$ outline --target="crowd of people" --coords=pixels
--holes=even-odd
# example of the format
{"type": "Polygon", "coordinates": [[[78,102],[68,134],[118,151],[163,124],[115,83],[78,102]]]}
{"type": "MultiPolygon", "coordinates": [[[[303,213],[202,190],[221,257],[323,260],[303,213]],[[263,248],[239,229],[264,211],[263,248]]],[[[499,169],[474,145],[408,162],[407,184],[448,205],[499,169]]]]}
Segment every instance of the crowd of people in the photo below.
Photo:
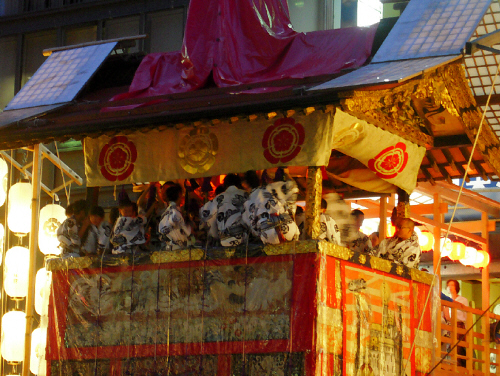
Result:
{"type": "MultiPolygon", "coordinates": [[[[258,175],[252,170],[241,176],[230,173],[215,190],[213,198],[204,203],[202,195],[197,193],[202,187],[194,181],[188,186],[183,187],[173,182],[151,183],[136,202],[131,201],[125,191],[120,194],[118,208],[111,211],[108,223],[102,207],[93,207],[88,212],[85,200],[76,201],[66,209],[67,218],[57,231],[62,257],[105,253],[124,254],[162,250],[173,251],[197,245],[202,248],[215,246],[230,247],[257,242],[268,244],[278,244],[304,238],[305,212],[296,202],[299,190],[295,181],[285,173],[280,175],[276,173],[275,179],[262,184],[258,175]],[[189,189],[192,195],[184,194],[189,189]]],[[[416,234],[413,230],[414,224],[410,219],[393,217],[396,232],[393,237],[379,241],[378,233],[367,236],[360,231],[364,218],[363,212],[357,209],[351,212],[351,226],[340,228],[334,218],[327,214],[327,201],[322,199],[320,216],[321,230],[319,238],[348,248],[355,251],[381,257],[417,269],[421,253],[416,234]]]]}

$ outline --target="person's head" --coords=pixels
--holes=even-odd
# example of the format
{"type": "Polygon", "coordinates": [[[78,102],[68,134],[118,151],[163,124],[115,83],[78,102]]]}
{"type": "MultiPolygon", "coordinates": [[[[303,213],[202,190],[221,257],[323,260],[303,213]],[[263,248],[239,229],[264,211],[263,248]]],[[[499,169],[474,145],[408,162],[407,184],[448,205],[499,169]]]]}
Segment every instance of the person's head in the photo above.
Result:
{"type": "Polygon", "coordinates": [[[446,286],[452,295],[458,295],[458,294],[460,291],[460,283],[455,279],[450,279],[447,283],[446,281],[446,286]]]}
{"type": "Polygon", "coordinates": [[[244,189],[249,192],[255,188],[259,187],[260,185],[260,180],[257,174],[254,170],[250,170],[245,173],[243,177],[242,182],[243,189],[244,189]]]}
{"type": "Polygon", "coordinates": [[[168,202],[175,202],[178,206],[182,205],[183,197],[184,199],[182,192],[182,187],[179,185],[175,184],[175,185],[169,187],[166,191],[166,195],[168,202]]]}
{"type": "Polygon", "coordinates": [[[95,206],[91,208],[90,213],[90,220],[92,224],[98,227],[104,219],[104,210],[102,207],[98,206],[95,206]]]}
{"type": "Polygon", "coordinates": [[[326,211],[327,207],[327,202],[326,200],[322,198],[321,201],[321,212],[325,213],[324,212],[326,211]]]}
{"type": "Polygon", "coordinates": [[[454,295],[458,295],[460,291],[460,283],[455,279],[451,279],[446,282],[446,286],[448,289],[448,290],[452,296],[454,295]]]}
{"type": "Polygon", "coordinates": [[[216,196],[224,192],[225,190],[225,189],[224,185],[219,185],[215,190],[215,194],[216,196]]]}
{"type": "Polygon", "coordinates": [[[138,209],[137,204],[129,200],[124,200],[119,202],[119,207],[118,205],[119,211],[121,216],[125,217],[129,217],[133,218],[137,217],[138,213],[138,209]]]}
{"type": "Polygon", "coordinates": [[[87,216],[88,213],[87,204],[85,200],[78,200],[72,204],[73,210],[73,216],[74,216],[77,223],[81,223],[87,216]]]}
{"type": "Polygon", "coordinates": [[[380,236],[379,232],[373,232],[369,237],[369,238],[371,242],[373,247],[377,246],[380,242],[380,236]]]}
{"type": "Polygon", "coordinates": [[[225,189],[226,189],[231,186],[236,186],[236,187],[241,189],[242,188],[241,181],[240,177],[236,174],[228,174],[224,179],[224,180],[223,184],[225,189]]]}
{"type": "Polygon", "coordinates": [[[354,224],[358,230],[362,226],[364,219],[364,214],[361,210],[357,209],[356,209],[351,212],[352,219],[353,217],[354,221],[354,224]]]}
{"type": "Polygon", "coordinates": [[[73,204],[69,204],[67,208],[65,210],[65,214],[67,218],[71,217],[74,213],[74,209],[73,204]]]}
{"type": "Polygon", "coordinates": [[[167,196],[166,195],[166,191],[168,188],[173,186],[177,184],[172,181],[167,181],[161,186],[160,191],[160,197],[162,201],[167,202],[168,202],[167,196]]]}
{"type": "Polygon", "coordinates": [[[405,240],[410,238],[412,236],[414,229],[414,223],[411,219],[407,218],[404,218],[399,221],[399,224],[396,231],[396,236],[401,239],[405,240]]]}
{"type": "Polygon", "coordinates": [[[397,227],[400,223],[400,221],[404,218],[398,217],[397,207],[394,207],[391,214],[391,222],[392,226],[397,227]]]}

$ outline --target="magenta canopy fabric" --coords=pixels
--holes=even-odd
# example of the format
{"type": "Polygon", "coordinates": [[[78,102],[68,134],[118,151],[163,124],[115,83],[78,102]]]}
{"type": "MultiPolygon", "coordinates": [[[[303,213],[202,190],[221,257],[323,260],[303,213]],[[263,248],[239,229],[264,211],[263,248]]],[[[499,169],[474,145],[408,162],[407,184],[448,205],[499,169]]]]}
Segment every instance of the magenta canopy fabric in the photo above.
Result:
{"type": "Polygon", "coordinates": [[[219,87],[223,87],[293,78],[300,78],[337,73],[344,69],[357,68],[363,65],[370,56],[377,25],[366,28],[351,28],[301,33],[294,31],[290,21],[286,0],[191,0],[188,15],[183,44],[181,51],[149,54],[143,60],[136,73],[128,92],[114,97],[113,100],[162,95],[191,91],[203,87],[211,80],[219,87]]]}

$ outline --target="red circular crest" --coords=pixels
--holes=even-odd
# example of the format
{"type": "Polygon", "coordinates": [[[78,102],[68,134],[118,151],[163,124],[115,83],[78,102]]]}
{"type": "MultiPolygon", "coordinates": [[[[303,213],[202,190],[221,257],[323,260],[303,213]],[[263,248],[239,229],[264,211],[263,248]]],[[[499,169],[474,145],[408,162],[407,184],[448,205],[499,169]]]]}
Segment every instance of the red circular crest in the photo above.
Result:
{"type": "Polygon", "coordinates": [[[262,145],[264,149],[264,156],[269,162],[275,164],[280,163],[287,163],[297,156],[300,151],[305,139],[305,132],[304,127],[299,123],[295,123],[294,118],[282,118],[275,121],[273,125],[269,126],[266,130],[262,140],[262,145]]]}
{"type": "Polygon", "coordinates": [[[387,147],[383,150],[374,158],[369,160],[368,166],[379,178],[389,179],[393,178],[403,171],[407,164],[408,160],[408,154],[406,151],[406,144],[399,142],[394,146],[387,147]]]}
{"type": "Polygon", "coordinates": [[[121,181],[130,176],[134,169],[134,163],[137,158],[137,150],[133,142],[129,141],[126,136],[117,136],[110,139],[110,140],[101,150],[99,157],[99,165],[101,168],[101,173],[108,181],[121,181]]]}

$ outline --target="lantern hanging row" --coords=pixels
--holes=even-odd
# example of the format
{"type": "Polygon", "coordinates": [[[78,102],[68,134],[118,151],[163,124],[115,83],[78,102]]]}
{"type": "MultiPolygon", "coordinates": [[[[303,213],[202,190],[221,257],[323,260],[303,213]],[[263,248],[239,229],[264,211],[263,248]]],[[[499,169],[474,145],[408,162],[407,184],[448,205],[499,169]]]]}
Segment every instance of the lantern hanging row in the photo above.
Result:
{"type": "MultiPolygon", "coordinates": [[[[476,267],[477,268],[485,268],[490,262],[490,256],[486,251],[478,250],[472,247],[468,247],[464,244],[459,242],[453,242],[449,239],[440,238],[441,257],[448,257],[454,261],[460,261],[463,265],[476,267]]],[[[415,230],[417,234],[422,251],[429,251],[434,249],[435,241],[433,234],[429,232],[423,232],[416,228],[415,230]]]]}

